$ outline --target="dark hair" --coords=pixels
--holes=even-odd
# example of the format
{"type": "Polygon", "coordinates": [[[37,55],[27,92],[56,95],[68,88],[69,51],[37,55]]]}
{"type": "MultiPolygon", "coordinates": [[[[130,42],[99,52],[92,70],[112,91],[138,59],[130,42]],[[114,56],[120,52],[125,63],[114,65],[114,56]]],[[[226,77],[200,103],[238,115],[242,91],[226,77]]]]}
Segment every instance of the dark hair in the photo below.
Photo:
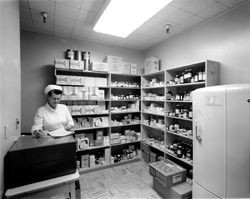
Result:
{"type": "Polygon", "coordinates": [[[58,95],[62,94],[62,91],[61,90],[53,90],[49,91],[47,95],[50,97],[51,97],[53,92],[55,94],[58,95]]]}

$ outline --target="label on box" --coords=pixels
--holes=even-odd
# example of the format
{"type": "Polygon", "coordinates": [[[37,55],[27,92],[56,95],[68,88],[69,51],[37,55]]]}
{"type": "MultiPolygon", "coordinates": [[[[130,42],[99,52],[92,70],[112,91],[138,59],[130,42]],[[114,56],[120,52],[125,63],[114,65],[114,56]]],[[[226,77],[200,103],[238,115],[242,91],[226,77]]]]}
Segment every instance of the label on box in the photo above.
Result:
{"type": "Polygon", "coordinates": [[[176,183],[182,181],[182,174],[177,174],[179,175],[174,175],[173,178],[173,183],[176,183]]]}
{"type": "Polygon", "coordinates": [[[69,69],[69,60],[63,59],[56,59],[54,60],[55,66],[55,68],[58,68],[69,69]]]}

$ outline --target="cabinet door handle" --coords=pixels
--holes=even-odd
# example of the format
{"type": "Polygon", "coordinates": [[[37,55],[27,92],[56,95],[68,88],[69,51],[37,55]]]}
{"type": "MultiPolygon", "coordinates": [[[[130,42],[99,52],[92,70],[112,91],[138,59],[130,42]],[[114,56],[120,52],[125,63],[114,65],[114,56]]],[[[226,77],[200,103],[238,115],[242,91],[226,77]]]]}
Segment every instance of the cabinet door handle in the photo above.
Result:
{"type": "Polygon", "coordinates": [[[198,133],[198,127],[199,126],[195,125],[195,136],[197,141],[200,142],[202,141],[202,139],[200,135],[198,133]]]}

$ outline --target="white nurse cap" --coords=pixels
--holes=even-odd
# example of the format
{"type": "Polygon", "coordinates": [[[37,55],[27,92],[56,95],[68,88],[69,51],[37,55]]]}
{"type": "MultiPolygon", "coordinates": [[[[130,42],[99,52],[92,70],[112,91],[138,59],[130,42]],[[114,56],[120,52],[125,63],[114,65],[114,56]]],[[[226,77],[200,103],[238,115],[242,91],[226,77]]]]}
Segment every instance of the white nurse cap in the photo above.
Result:
{"type": "Polygon", "coordinates": [[[44,91],[46,95],[52,90],[58,90],[62,91],[62,87],[57,85],[48,85],[45,89],[44,91]]]}

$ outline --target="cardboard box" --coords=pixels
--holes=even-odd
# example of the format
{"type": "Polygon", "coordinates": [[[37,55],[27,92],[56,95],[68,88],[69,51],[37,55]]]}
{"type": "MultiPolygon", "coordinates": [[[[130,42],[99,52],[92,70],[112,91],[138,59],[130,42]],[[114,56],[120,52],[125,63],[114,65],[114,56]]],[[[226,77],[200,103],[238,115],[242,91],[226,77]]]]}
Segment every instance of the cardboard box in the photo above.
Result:
{"type": "Polygon", "coordinates": [[[153,73],[159,71],[160,69],[160,60],[156,57],[150,56],[152,57],[147,57],[149,58],[145,59],[144,66],[145,70],[145,74],[153,73]]]}
{"type": "Polygon", "coordinates": [[[81,161],[80,162],[81,168],[85,168],[89,167],[89,154],[84,154],[86,155],[81,155],[81,161]]]}
{"type": "Polygon", "coordinates": [[[178,184],[185,181],[186,179],[186,170],[175,163],[167,159],[164,160],[148,164],[151,168],[151,170],[155,170],[155,176],[158,180],[163,186],[168,187],[178,184]]]}
{"type": "Polygon", "coordinates": [[[97,127],[108,126],[108,117],[96,117],[92,118],[93,120],[93,127],[97,127]]]}
{"type": "Polygon", "coordinates": [[[83,62],[76,60],[70,60],[70,69],[83,70],[83,62]]]}
{"type": "Polygon", "coordinates": [[[121,62],[120,65],[121,69],[121,73],[124,74],[130,74],[130,63],[126,62],[121,62]]]}
{"type": "Polygon", "coordinates": [[[108,84],[108,79],[106,78],[96,77],[95,80],[95,86],[98,87],[106,87],[108,84]]]}
{"type": "Polygon", "coordinates": [[[138,74],[137,69],[137,64],[131,63],[130,66],[130,74],[137,75],[138,74]]]}
{"type": "Polygon", "coordinates": [[[120,73],[122,73],[122,69],[120,63],[108,63],[109,65],[109,69],[110,73],[122,74],[120,73]]]}
{"type": "Polygon", "coordinates": [[[94,71],[109,72],[109,70],[108,63],[102,62],[92,62],[92,70],[94,71]]]}
{"type": "Polygon", "coordinates": [[[54,60],[55,68],[59,68],[60,70],[60,68],[65,69],[69,69],[69,60],[63,59],[56,59],[54,60]]]}
{"type": "Polygon", "coordinates": [[[68,83],[68,76],[64,75],[56,75],[56,84],[65,85],[69,84],[68,83]]]}
{"type": "Polygon", "coordinates": [[[171,187],[167,187],[167,188],[160,183],[158,179],[154,177],[153,180],[153,187],[163,198],[174,199],[191,199],[192,197],[192,187],[189,183],[185,182],[175,185],[171,187]]]}
{"type": "Polygon", "coordinates": [[[108,55],[105,59],[104,62],[111,63],[118,63],[122,62],[122,57],[108,55]]]}
{"type": "Polygon", "coordinates": [[[73,85],[83,85],[82,82],[82,77],[78,76],[68,76],[68,84],[73,85]]]}

